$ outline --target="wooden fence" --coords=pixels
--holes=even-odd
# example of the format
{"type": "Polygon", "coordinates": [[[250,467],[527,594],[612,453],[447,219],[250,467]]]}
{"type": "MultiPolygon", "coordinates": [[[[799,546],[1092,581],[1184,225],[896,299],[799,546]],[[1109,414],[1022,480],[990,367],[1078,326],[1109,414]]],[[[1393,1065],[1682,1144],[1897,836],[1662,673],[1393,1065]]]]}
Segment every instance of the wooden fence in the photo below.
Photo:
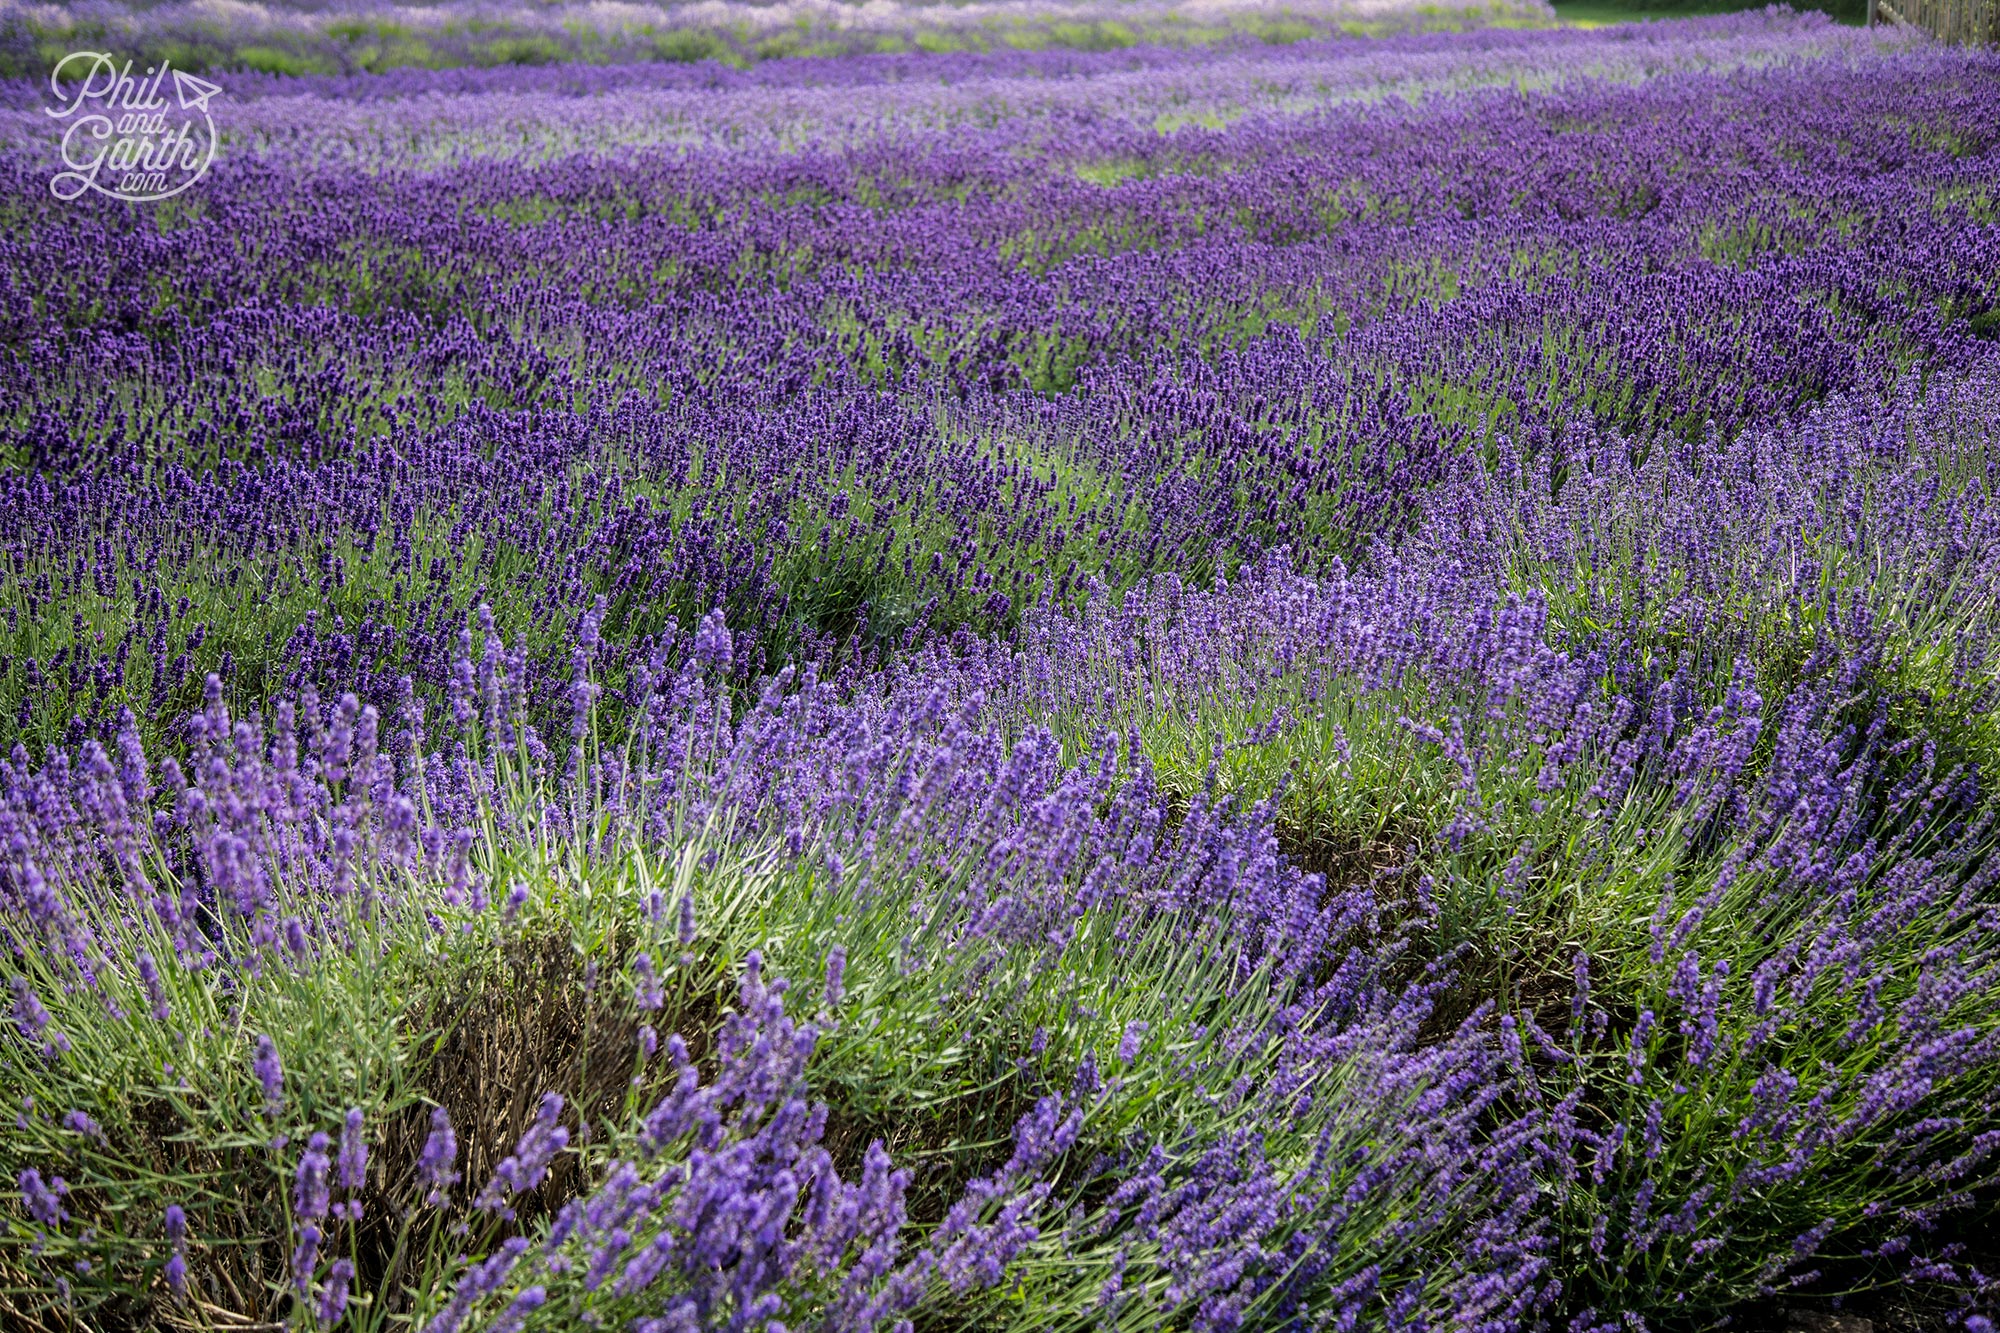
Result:
{"type": "Polygon", "coordinates": [[[1870,22],[1879,19],[1901,25],[1923,28],[1944,42],[1957,44],[2000,45],[2000,0],[1870,0],[1870,22]]]}

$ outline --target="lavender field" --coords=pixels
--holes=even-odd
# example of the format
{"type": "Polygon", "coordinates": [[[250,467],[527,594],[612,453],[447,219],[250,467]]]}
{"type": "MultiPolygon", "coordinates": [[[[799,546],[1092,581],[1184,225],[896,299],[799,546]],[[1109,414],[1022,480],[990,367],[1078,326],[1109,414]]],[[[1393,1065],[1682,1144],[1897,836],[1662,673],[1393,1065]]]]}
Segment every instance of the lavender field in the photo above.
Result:
{"type": "Polygon", "coordinates": [[[2000,1281],[2000,55],[1784,10],[1580,30],[1535,0],[1417,6],[706,4],[643,8],[0,7],[0,738],[0,1327],[12,1330],[1208,1331],[1949,1329],[1993,1333],[2000,1281]],[[48,63],[73,46],[173,61],[215,82],[213,169],[171,199],[57,198],[48,63]]]}

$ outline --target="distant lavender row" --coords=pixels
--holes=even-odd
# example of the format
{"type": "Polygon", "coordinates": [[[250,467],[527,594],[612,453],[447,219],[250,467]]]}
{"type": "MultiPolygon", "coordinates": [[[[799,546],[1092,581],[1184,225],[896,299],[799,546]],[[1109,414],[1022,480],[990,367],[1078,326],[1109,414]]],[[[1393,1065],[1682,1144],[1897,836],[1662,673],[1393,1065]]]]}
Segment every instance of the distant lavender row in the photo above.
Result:
{"type": "Polygon", "coordinates": [[[172,58],[184,69],[252,69],[291,74],[379,73],[409,68],[540,66],[558,62],[709,61],[738,65],[800,55],[849,57],[881,52],[1076,49],[1089,51],[1158,43],[1208,48],[1261,41],[1282,43],[1344,31],[1394,32],[1495,22],[1546,23],[1554,17],[1545,0],[1329,0],[1279,4],[1266,0],[1060,0],[1035,5],[988,0],[955,4],[797,0],[768,4],[723,1],[524,4],[476,0],[410,5],[350,0],[328,5],[163,3],[137,6],[100,0],[69,6],[10,0],[0,6],[0,68],[17,75],[49,62],[51,52],[89,38],[111,42],[147,59],[172,58]]]}
{"type": "MultiPolygon", "coordinates": [[[[1066,132],[1077,122],[1152,130],[1216,126],[1244,118],[1301,112],[1345,101],[1377,101],[1488,86],[1546,89],[1589,80],[1633,82],[1682,71],[1727,71],[1826,58],[1842,61],[1915,42],[1907,33],[1863,33],[1820,18],[1750,13],[1599,34],[1557,29],[1502,29],[1211,53],[1151,47],[1104,53],[1037,51],[787,60],[740,71],[721,66],[557,66],[505,71],[408,69],[381,76],[276,78],[239,74],[222,78],[229,95],[214,104],[227,150],[277,154],[306,166],[354,163],[378,170],[495,157],[518,161],[627,147],[684,146],[758,152],[856,147],[912,131],[996,144],[1066,132]]],[[[48,89],[23,82],[10,88],[0,139],[32,143],[56,132],[41,110],[48,89]]]]}

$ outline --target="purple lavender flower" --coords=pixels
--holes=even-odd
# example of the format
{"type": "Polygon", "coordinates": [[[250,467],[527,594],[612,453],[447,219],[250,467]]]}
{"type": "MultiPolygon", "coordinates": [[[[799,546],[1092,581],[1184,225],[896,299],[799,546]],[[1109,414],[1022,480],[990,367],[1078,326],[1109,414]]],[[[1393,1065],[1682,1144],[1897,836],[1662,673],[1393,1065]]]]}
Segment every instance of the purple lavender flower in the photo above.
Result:
{"type": "Polygon", "coordinates": [[[364,1137],[364,1115],[360,1108],[351,1108],[345,1115],[338,1156],[339,1183],[344,1190],[357,1191],[364,1187],[369,1150],[364,1137]]]}
{"type": "Polygon", "coordinates": [[[505,1240],[498,1250],[483,1261],[472,1264],[459,1279],[450,1301],[424,1328],[424,1333],[456,1333],[474,1306],[485,1297],[499,1288],[529,1248],[529,1241],[516,1235],[505,1240]]]}
{"type": "Polygon", "coordinates": [[[256,1053],[252,1065],[253,1071],[264,1092],[266,1115],[275,1119],[283,1109],[283,1073],[276,1047],[270,1036],[260,1034],[257,1039],[256,1053]]]}
{"type": "Polygon", "coordinates": [[[301,1296],[309,1293],[317,1266],[319,1248],[324,1237],[322,1231],[316,1224],[308,1223],[300,1229],[298,1240],[291,1258],[291,1272],[294,1287],[301,1296]]]}
{"type": "Polygon", "coordinates": [[[1001,1175],[1019,1178],[1029,1178],[1045,1164],[1064,1153],[1074,1144],[1082,1129],[1083,1113],[1081,1108],[1066,1108],[1062,1097],[1046,1096],[1039,1100],[1033,1112],[1021,1118],[1015,1128],[1015,1151],[1001,1175]]]}
{"type": "Polygon", "coordinates": [[[565,1101],[559,1094],[547,1093],[542,1100],[535,1121],[517,1143],[514,1153],[500,1163],[491,1179],[474,1201],[474,1206],[485,1211],[509,1211],[506,1201],[512,1196],[538,1187],[550,1163],[569,1143],[569,1131],[557,1123],[565,1101]]]}
{"type": "Polygon", "coordinates": [[[301,1220],[316,1220],[327,1216],[330,1206],[330,1173],[332,1164],[327,1152],[332,1140],[323,1132],[314,1132],[310,1137],[295,1172],[293,1203],[294,1216],[301,1220]]]}
{"type": "Polygon", "coordinates": [[[341,1318],[347,1306],[350,1286],[355,1276],[355,1269],[351,1260],[342,1258],[335,1261],[330,1267],[319,1298],[316,1311],[318,1322],[329,1327],[341,1318]]]}
{"type": "Polygon", "coordinates": [[[28,1043],[38,1046],[43,1054],[50,1057],[70,1049],[69,1039],[58,1030],[51,1029],[52,1018],[24,977],[16,976],[11,984],[14,992],[13,1016],[17,1027],[28,1043]]]}
{"type": "Polygon", "coordinates": [[[528,1315],[545,1304],[547,1297],[545,1288],[539,1285],[527,1288],[520,1292],[490,1327],[490,1333],[519,1333],[528,1315]]]}
{"type": "Polygon", "coordinates": [[[728,671],[733,661],[733,639],[726,626],[721,608],[717,608],[703,617],[693,641],[693,653],[695,660],[721,671],[728,671]]]}
{"type": "Polygon", "coordinates": [[[1125,1026],[1116,1051],[1116,1058],[1120,1064],[1129,1066],[1141,1051],[1148,1028],[1148,1024],[1134,1019],[1125,1026]]]}
{"type": "Polygon", "coordinates": [[[844,974],[847,961],[846,946],[837,944],[830,950],[827,958],[822,1002],[823,1008],[830,1012],[839,1008],[844,992],[844,974]]]}
{"type": "Polygon", "coordinates": [[[460,1176],[455,1167],[458,1150],[453,1126],[444,1108],[440,1105],[432,1110],[431,1129],[421,1152],[418,1167],[420,1177],[429,1188],[427,1205],[440,1208],[446,1206],[450,1189],[460,1176]]]}
{"type": "Polygon", "coordinates": [[[136,963],[138,973],[149,1002],[151,1015],[157,1020],[164,1021],[170,1017],[170,1007],[155,960],[150,952],[142,950],[137,956],[136,963]]]}
{"type": "Polygon", "coordinates": [[[178,1296],[185,1295],[187,1266],[185,1255],[186,1221],[184,1212],[180,1205],[174,1204],[165,1209],[164,1230],[171,1249],[163,1274],[171,1290],[178,1296]]]}
{"type": "Polygon", "coordinates": [[[68,1186],[61,1176],[54,1177],[45,1183],[40,1171],[31,1167],[23,1170],[18,1177],[18,1184],[25,1206],[36,1221],[52,1229],[60,1227],[67,1215],[61,1205],[61,1199],[68,1194],[68,1186]]]}
{"type": "Polygon", "coordinates": [[[641,953],[635,957],[634,966],[637,1007],[643,1011],[659,1010],[665,1002],[663,989],[649,954],[641,953]]]}

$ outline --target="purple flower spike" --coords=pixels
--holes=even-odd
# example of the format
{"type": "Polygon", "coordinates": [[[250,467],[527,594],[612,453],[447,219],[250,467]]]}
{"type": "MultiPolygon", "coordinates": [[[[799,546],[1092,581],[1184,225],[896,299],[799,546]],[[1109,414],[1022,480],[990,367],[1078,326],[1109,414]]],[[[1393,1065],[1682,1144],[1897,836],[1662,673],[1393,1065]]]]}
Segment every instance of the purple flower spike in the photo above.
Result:
{"type": "Polygon", "coordinates": [[[36,1221],[52,1229],[60,1227],[67,1215],[61,1204],[61,1199],[68,1194],[68,1186],[61,1176],[55,1177],[45,1183],[41,1174],[36,1168],[26,1168],[19,1174],[18,1183],[25,1206],[36,1221]]]}
{"type": "Polygon", "coordinates": [[[665,1003],[663,988],[650,955],[641,952],[635,957],[634,965],[636,1000],[637,1007],[644,1012],[661,1009],[665,1003]]]}
{"type": "Polygon", "coordinates": [[[342,1257],[331,1265],[319,1299],[316,1312],[318,1320],[323,1326],[329,1326],[337,1322],[344,1314],[348,1300],[350,1287],[355,1275],[355,1269],[351,1260],[342,1257]]]}
{"type": "Polygon", "coordinates": [[[733,662],[733,640],[724,620],[721,609],[717,608],[703,617],[694,638],[693,653],[695,660],[721,671],[727,671],[733,662]]]}
{"type": "Polygon", "coordinates": [[[836,944],[830,951],[827,959],[823,997],[823,1007],[830,1012],[838,1008],[844,995],[844,973],[847,961],[847,952],[844,945],[836,944]]]}
{"type": "Polygon", "coordinates": [[[433,1207],[444,1207],[448,1201],[450,1188],[460,1178],[455,1166],[458,1148],[453,1127],[444,1107],[434,1107],[431,1119],[431,1129],[421,1153],[418,1165],[420,1177],[431,1188],[426,1203],[433,1207]]]}
{"type": "Polygon", "coordinates": [[[1125,1028],[1116,1051],[1116,1057],[1121,1065],[1130,1065],[1142,1048],[1145,1037],[1150,1025],[1133,1019],[1125,1028]]]}
{"type": "Polygon", "coordinates": [[[507,1211],[507,1201],[510,1197],[537,1187],[544,1177],[551,1162],[569,1143],[569,1131],[557,1123],[565,1101],[559,1094],[549,1093],[544,1096],[535,1121],[522,1136],[513,1154],[500,1163],[492,1178],[474,1201],[474,1206],[484,1211],[507,1211]]]}
{"type": "Polygon", "coordinates": [[[52,1018],[24,977],[13,978],[14,1001],[13,1015],[17,1028],[29,1043],[38,1046],[44,1056],[50,1057],[71,1050],[70,1040],[62,1033],[52,1028],[52,1018]]]}
{"type": "Polygon", "coordinates": [[[311,1137],[296,1169],[293,1208],[295,1217],[301,1220],[316,1220],[326,1216],[330,1207],[330,1175],[331,1163],[328,1153],[330,1137],[322,1132],[314,1132],[311,1137]]]}
{"type": "Polygon", "coordinates": [[[256,1053],[252,1064],[253,1072],[263,1090],[266,1114],[274,1119],[283,1109],[284,1097],[283,1088],[284,1076],[274,1041],[267,1035],[260,1035],[257,1040],[256,1053]]]}
{"type": "Polygon", "coordinates": [[[170,1007],[156,963],[150,952],[141,951],[136,958],[137,970],[148,999],[151,1014],[156,1020],[165,1021],[170,1017],[170,1007]]]}
{"type": "Polygon", "coordinates": [[[364,1115],[360,1108],[352,1108],[346,1113],[340,1143],[338,1163],[340,1185],[344,1190],[355,1191],[362,1189],[365,1183],[368,1149],[363,1133],[364,1115]]]}
{"type": "Polygon", "coordinates": [[[170,1288],[177,1296],[185,1294],[186,1278],[185,1240],[187,1231],[185,1213],[180,1205],[174,1204],[165,1208],[164,1225],[165,1235],[172,1249],[163,1274],[170,1288]]]}
{"type": "Polygon", "coordinates": [[[309,1292],[317,1265],[319,1247],[324,1237],[319,1227],[310,1223],[301,1228],[291,1263],[292,1278],[295,1288],[302,1296],[309,1292]]]}
{"type": "Polygon", "coordinates": [[[519,1333],[528,1315],[545,1304],[547,1297],[545,1288],[538,1285],[527,1288],[519,1293],[497,1320],[490,1327],[490,1333],[519,1333]]]}

